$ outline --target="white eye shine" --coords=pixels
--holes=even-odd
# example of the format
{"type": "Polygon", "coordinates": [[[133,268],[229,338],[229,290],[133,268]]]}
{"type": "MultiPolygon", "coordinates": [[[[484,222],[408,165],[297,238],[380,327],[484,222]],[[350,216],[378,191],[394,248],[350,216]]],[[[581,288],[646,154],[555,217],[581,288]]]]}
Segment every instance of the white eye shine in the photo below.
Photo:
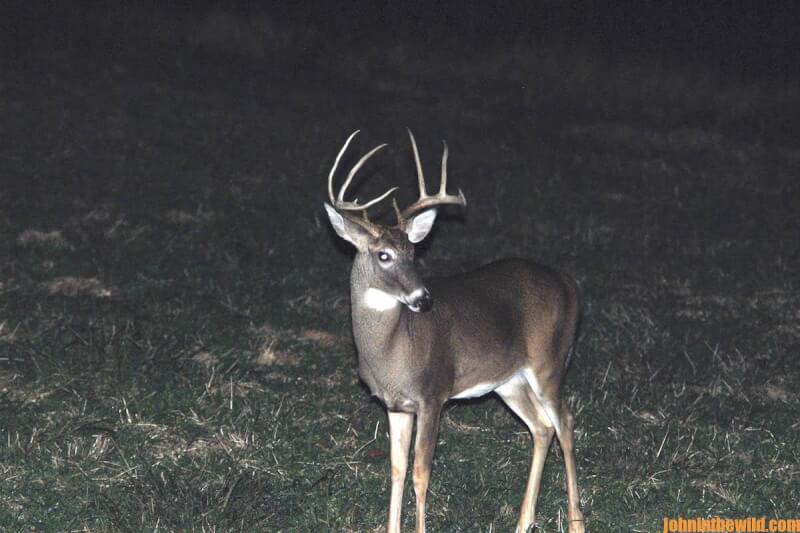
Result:
{"type": "Polygon", "coordinates": [[[380,262],[385,263],[386,263],[394,259],[394,253],[389,250],[381,250],[383,251],[379,251],[377,255],[380,262]]]}

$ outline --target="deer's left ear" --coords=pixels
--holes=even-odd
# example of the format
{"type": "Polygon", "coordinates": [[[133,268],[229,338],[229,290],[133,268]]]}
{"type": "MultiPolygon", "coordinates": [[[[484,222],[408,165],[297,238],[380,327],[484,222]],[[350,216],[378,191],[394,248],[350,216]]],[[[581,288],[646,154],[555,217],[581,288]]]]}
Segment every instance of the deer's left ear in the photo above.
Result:
{"type": "Polygon", "coordinates": [[[415,216],[408,221],[405,231],[411,243],[417,243],[422,241],[429,233],[432,228],[436,218],[437,212],[435,208],[431,208],[415,216]]]}
{"type": "Polygon", "coordinates": [[[366,230],[349,220],[345,218],[333,207],[326,203],[323,203],[331,223],[336,233],[342,238],[353,244],[359,250],[364,250],[369,240],[369,236],[366,230]]]}

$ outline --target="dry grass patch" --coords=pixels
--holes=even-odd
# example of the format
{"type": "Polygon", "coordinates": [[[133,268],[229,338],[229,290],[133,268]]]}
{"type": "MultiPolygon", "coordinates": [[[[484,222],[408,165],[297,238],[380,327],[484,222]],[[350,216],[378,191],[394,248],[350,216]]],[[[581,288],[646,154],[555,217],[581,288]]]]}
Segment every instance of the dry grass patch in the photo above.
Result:
{"type": "Polygon", "coordinates": [[[258,366],[286,365],[293,366],[300,365],[308,354],[301,344],[310,343],[319,348],[327,350],[338,349],[345,349],[351,345],[350,339],[346,337],[321,330],[311,328],[278,330],[270,324],[265,324],[253,330],[255,356],[253,360],[254,364],[258,366]]]}
{"type": "Polygon", "coordinates": [[[62,276],[40,284],[40,288],[52,295],[72,297],[90,296],[97,298],[110,298],[115,297],[118,293],[118,289],[114,287],[109,287],[95,277],[88,278],[69,276],[62,276]]]}
{"type": "Polygon", "coordinates": [[[74,246],[65,238],[60,230],[54,230],[47,232],[34,229],[27,229],[17,236],[17,243],[22,246],[27,247],[37,247],[49,248],[57,250],[74,250],[74,246]]]}
{"type": "Polygon", "coordinates": [[[795,400],[797,395],[784,387],[783,385],[774,383],[769,383],[764,386],[764,390],[768,399],[772,401],[781,402],[788,404],[793,403],[795,400]]]}
{"type": "Polygon", "coordinates": [[[218,216],[217,214],[211,211],[204,211],[201,205],[197,210],[193,213],[188,212],[180,209],[172,209],[166,212],[165,219],[172,224],[181,225],[205,225],[215,220],[218,216]]]}
{"type": "Polygon", "coordinates": [[[253,363],[258,366],[271,366],[276,364],[283,365],[296,366],[301,364],[301,356],[276,348],[277,339],[265,339],[257,351],[253,363]]]}
{"type": "Polygon", "coordinates": [[[351,344],[350,338],[324,331],[315,329],[303,329],[297,334],[297,338],[301,340],[311,342],[323,348],[341,348],[350,344],[351,344]]]}

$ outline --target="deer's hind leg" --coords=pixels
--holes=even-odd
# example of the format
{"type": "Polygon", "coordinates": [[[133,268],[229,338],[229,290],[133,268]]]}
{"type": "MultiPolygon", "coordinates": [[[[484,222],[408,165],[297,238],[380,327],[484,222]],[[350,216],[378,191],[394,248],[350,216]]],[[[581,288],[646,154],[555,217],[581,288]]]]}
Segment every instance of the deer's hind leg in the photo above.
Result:
{"type": "Polygon", "coordinates": [[[584,517],[580,507],[580,498],[577,480],[577,472],[573,449],[574,432],[573,431],[573,417],[565,402],[562,402],[560,410],[560,430],[557,430],[558,439],[564,455],[568,501],[568,513],[569,527],[568,531],[571,533],[585,533],[585,528],[584,517]]]}
{"type": "Polygon", "coordinates": [[[533,450],[530,470],[516,531],[520,533],[526,533],[534,523],[535,517],[535,506],[540,490],[543,469],[548,450],[555,431],[554,427],[527,381],[521,376],[517,376],[494,390],[508,406],[526,425],[531,433],[533,441],[533,450]]]}
{"type": "Polygon", "coordinates": [[[580,508],[580,499],[577,478],[577,471],[574,456],[574,445],[573,418],[567,404],[561,400],[559,386],[553,386],[546,390],[543,390],[534,372],[527,368],[523,372],[528,383],[531,397],[539,415],[547,420],[557,436],[564,456],[568,502],[568,533],[585,533],[584,517],[580,508]]]}

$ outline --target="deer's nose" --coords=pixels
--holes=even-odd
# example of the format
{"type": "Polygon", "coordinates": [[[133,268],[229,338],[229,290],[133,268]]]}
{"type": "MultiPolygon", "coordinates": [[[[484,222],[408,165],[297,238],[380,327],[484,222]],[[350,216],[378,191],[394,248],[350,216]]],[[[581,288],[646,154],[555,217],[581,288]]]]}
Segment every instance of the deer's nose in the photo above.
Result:
{"type": "Polygon", "coordinates": [[[427,312],[433,307],[433,300],[428,290],[426,289],[422,289],[414,292],[409,302],[409,306],[413,312],[427,312]]]}

